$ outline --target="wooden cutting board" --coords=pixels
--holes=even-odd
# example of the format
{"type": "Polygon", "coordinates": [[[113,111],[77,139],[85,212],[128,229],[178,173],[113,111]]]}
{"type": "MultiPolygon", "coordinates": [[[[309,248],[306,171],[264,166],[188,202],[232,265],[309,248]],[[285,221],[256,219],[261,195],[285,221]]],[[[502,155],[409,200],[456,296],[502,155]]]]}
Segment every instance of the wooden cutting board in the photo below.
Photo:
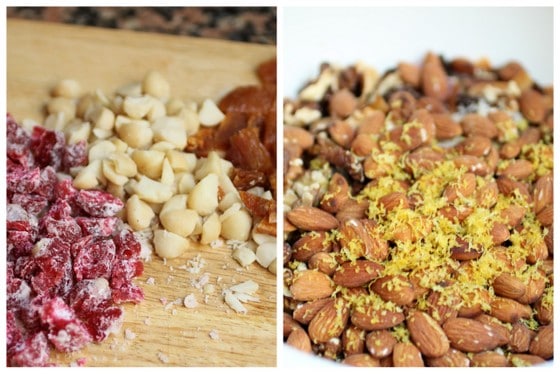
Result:
{"type": "MultiPolygon", "coordinates": [[[[165,263],[155,255],[145,265],[144,275],[135,281],[141,285],[146,295],[145,301],[138,305],[125,305],[125,320],[121,331],[100,344],[93,344],[79,352],[67,355],[57,354],[53,357],[58,364],[68,365],[85,356],[87,366],[276,366],[277,326],[276,277],[256,264],[246,269],[240,267],[231,257],[229,249],[203,248],[194,245],[184,256],[165,263]],[[244,315],[236,313],[225,304],[221,293],[222,289],[249,279],[256,281],[260,286],[257,295],[261,301],[245,304],[249,312],[244,315]],[[215,292],[207,296],[193,285],[203,274],[208,274],[211,283],[215,285],[215,292]],[[165,305],[193,293],[199,304],[195,309],[187,309],[182,303],[165,305]],[[197,275],[186,270],[192,260],[204,264],[197,275]],[[145,283],[151,277],[154,284],[145,283]],[[128,337],[123,333],[128,329],[128,337]]],[[[199,102],[206,98],[218,99],[236,86],[258,83],[254,72],[258,64],[276,55],[276,47],[204,39],[43,23],[9,19],[7,25],[7,110],[19,121],[27,117],[39,121],[50,89],[62,78],[73,78],[79,81],[84,89],[91,90],[99,88],[109,95],[122,85],[140,80],[149,69],[156,69],[163,73],[171,83],[171,91],[174,96],[199,102]]]]}

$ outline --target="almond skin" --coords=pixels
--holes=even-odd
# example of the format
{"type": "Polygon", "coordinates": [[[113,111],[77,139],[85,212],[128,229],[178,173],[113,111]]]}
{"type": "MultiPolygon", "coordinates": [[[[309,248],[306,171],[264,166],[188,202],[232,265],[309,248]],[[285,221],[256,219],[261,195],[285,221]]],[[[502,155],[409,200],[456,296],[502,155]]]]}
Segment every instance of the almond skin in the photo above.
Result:
{"type": "Polygon", "coordinates": [[[470,361],[466,354],[460,351],[453,348],[450,348],[445,354],[439,357],[435,358],[427,358],[426,360],[427,366],[434,367],[470,367],[470,361]]]}
{"type": "Polygon", "coordinates": [[[421,82],[423,90],[426,96],[435,98],[443,102],[447,96],[448,92],[448,77],[438,56],[432,53],[428,53],[425,58],[421,74],[421,82]]]}
{"type": "Polygon", "coordinates": [[[544,359],[548,359],[552,358],[554,350],[553,345],[553,323],[540,328],[537,334],[530,344],[529,352],[544,359]]]}
{"type": "Polygon", "coordinates": [[[393,302],[398,305],[408,305],[413,301],[415,296],[414,287],[406,277],[401,275],[388,275],[375,280],[370,286],[370,290],[375,292],[384,300],[393,302]]]}
{"type": "Polygon", "coordinates": [[[412,340],[425,357],[438,357],[444,355],[449,350],[450,346],[449,341],[443,330],[435,320],[425,313],[417,310],[412,310],[407,317],[406,324],[409,330],[412,340]]]}
{"type": "Polygon", "coordinates": [[[527,305],[522,304],[514,300],[506,298],[498,297],[491,302],[490,307],[491,305],[490,315],[499,319],[500,321],[508,323],[513,323],[517,322],[521,318],[530,318],[531,314],[531,307],[527,305]]]}
{"type": "Polygon", "coordinates": [[[496,295],[514,299],[522,296],[526,292],[526,287],[524,283],[519,279],[513,275],[508,273],[503,273],[495,278],[492,284],[496,295]]]}
{"type": "Polygon", "coordinates": [[[443,329],[449,339],[451,346],[465,352],[472,352],[476,353],[494,349],[498,346],[499,342],[497,338],[490,327],[478,321],[471,319],[456,317],[458,318],[449,318],[443,325],[443,329]]]}
{"type": "Polygon", "coordinates": [[[394,336],[393,336],[389,330],[375,330],[367,334],[365,342],[368,351],[373,357],[378,358],[383,358],[388,356],[392,354],[394,345],[398,342],[394,336]]]}
{"type": "Polygon", "coordinates": [[[402,312],[397,312],[381,309],[376,309],[372,306],[367,305],[365,306],[356,307],[351,316],[351,320],[352,324],[366,330],[376,330],[389,328],[397,325],[404,321],[405,317],[402,312]]]}
{"type": "Polygon", "coordinates": [[[471,366],[476,367],[504,367],[508,366],[508,359],[502,354],[495,352],[482,352],[473,355],[471,359],[471,366]]]}
{"type": "Polygon", "coordinates": [[[410,343],[399,342],[394,346],[393,351],[393,363],[395,367],[423,367],[425,366],[422,358],[422,354],[416,346],[410,343]]]}
{"type": "Polygon", "coordinates": [[[333,280],[337,285],[350,288],[355,287],[359,287],[378,277],[384,267],[380,264],[369,260],[355,260],[357,261],[344,263],[333,273],[333,280]]]}
{"type": "Polygon", "coordinates": [[[302,329],[294,329],[288,337],[286,343],[291,346],[295,348],[304,352],[312,352],[312,348],[310,339],[306,332],[302,329]]]}
{"type": "Polygon", "coordinates": [[[340,336],[346,327],[350,312],[348,307],[343,299],[331,299],[315,316],[310,323],[308,327],[308,333],[313,342],[318,343],[324,343],[335,337],[340,336]]]}
{"type": "Polygon", "coordinates": [[[352,366],[357,367],[377,367],[381,366],[379,360],[366,353],[361,353],[359,354],[354,354],[346,357],[342,362],[343,364],[352,366]]]}
{"type": "Polygon", "coordinates": [[[300,301],[308,301],[327,297],[331,295],[335,288],[334,284],[329,276],[320,272],[312,270],[306,270],[297,274],[290,288],[292,294],[294,299],[300,301]]]}
{"type": "Polygon", "coordinates": [[[286,215],[288,220],[299,229],[307,231],[326,231],[338,227],[338,220],[333,215],[318,208],[312,207],[301,206],[289,211],[286,215]]]}

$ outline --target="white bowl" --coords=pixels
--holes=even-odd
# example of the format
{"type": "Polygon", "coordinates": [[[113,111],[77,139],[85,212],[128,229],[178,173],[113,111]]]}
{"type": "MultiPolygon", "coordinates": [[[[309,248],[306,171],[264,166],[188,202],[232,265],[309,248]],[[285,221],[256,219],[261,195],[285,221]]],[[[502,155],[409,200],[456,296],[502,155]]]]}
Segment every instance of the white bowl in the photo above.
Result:
{"type": "MultiPolygon", "coordinates": [[[[293,98],[307,81],[317,76],[321,62],[330,62],[343,66],[362,61],[382,72],[402,61],[419,63],[428,50],[447,58],[464,57],[473,60],[488,58],[494,67],[512,60],[520,62],[540,85],[551,85],[553,81],[553,7],[532,8],[522,7],[357,7],[350,8],[338,7],[284,7],[282,20],[282,73],[285,96],[293,98]]],[[[335,363],[299,352],[284,344],[280,365],[284,367],[308,366],[333,367],[335,363]]],[[[552,360],[544,365],[552,368],[552,360]]]]}

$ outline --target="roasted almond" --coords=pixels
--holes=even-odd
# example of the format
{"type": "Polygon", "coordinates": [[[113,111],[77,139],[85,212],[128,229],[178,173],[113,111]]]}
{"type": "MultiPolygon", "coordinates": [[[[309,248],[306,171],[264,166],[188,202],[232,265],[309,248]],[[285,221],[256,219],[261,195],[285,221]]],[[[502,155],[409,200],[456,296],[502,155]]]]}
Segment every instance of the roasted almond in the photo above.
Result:
{"type": "Polygon", "coordinates": [[[498,130],[496,125],[488,118],[476,113],[469,113],[465,115],[461,121],[463,132],[467,135],[479,135],[488,138],[492,139],[498,137],[498,130]]]}
{"type": "Polygon", "coordinates": [[[450,347],[449,341],[443,330],[437,322],[426,313],[414,309],[407,314],[406,325],[410,333],[412,340],[424,356],[429,357],[438,357],[444,355],[450,347]]]}
{"type": "Polygon", "coordinates": [[[333,214],[339,211],[342,207],[347,202],[350,197],[350,187],[346,178],[339,173],[334,173],[331,178],[328,185],[326,193],[324,194],[320,204],[321,209],[333,214]]]}
{"type": "Polygon", "coordinates": [[[361,305],[356,307],[351,316],[352,324],[365,330],[379,330],[393,327],[403,322],[405,318],[404,313],[375,307],[370,305],[361,305]]]}
{"type": "Polygon", "coordinates": [[[494,335],[496,336],[498,341],[498,345],[501,346],[509,343],[511,334],[509,329],[507,325],[500,321],[496,318],[484,313],[477,315],[474,319],[485,324],[492,330],[494,335]]]}
{"type": "Polygon", "coordinates": [[[432,53],[428,53],[425,57],[421,73],[421,85],[426,96],[435,98],[441,101],[445,100],[448,94],[448,78],[441,61],[439,57],[432,53]]]}
{"type": "Polygon", "coordinates": [[[291,315],[285,312],[283,314],[283,337],[286,338],[295,330],[298,329],[302,329],[302,328],[297,321],[295,321],[291,315]]]}
{"type": "Polygon", "coordinates": [[[531,175],[533,171],[533,166],[531,162],[527,160],[521,159],[517,159],[519,160],[514,160],[509,162],[506,167],[498,171],[498,175],[503,176],[514,179],[519,180],[525,179],[531,175]]]}
{"type": "Polygon", "coordinates": [[[492,226],[491,232],[493,244],[495,245],[499,245],[505,242],[506,241],[510,238],[510,232],[507,226],[507,225],[504,224],[500,222],[495,222],[492,226]]]}
{"type": "Polygon", "coordinates": [[[470,367],[470,361],[467,355],[460,351],[453,348],[450,348],[445,354],[439,357],[426,359],[427,366],[434,367],[470,367]]]}
{"type": "Polygon", "coordinates": [[[533,192],[534,212],[537,214],[542,211],[546,207],[552,205],[553,201],[553,179],[551,174],[547,174],[538,178],[535,183],[533,192]]]}
{"type": "Polygon", "coordinates": [[[420,68],[416,65],[404,62],[398,63],[397,71],[402,80],[413,87],[418,87],[420,83],[420,68]]]}
{"type": "Polygon", "coordinates": [[[545,117],[546,113],[546,106],[545,102],[541,93],[533,89],[528,89],[523,91],[519,100],[520,109],[522,113],[529,121],[533,123],[537,123],[543,121],[545,117]]]}
{"type": "Polygon", "coordinates": [[[409,207],[407,195],[402,192],[392,192],[385,195],[379,199],[379,204],[384,208],[387,213],[398,207],[408,209],[409,207]]]}
{"type": "Polygon", "coordinates": [[[506,224],[510,227],[515,227],[520,224],[526,213],[526,208],[518,205],[510,205],[502,210],[500,213],[500,217],[504,219],[506,224]]]}
{"type": "Polygon", "coordinates": [[[369,260],[357,260],[343,263],[333,274],[333,280],[337,285],[350,288],[362,286],[379,276],[384,267],[380,264],[369,260]]]}
{"type": "Polygon", "coordinates": [[[414,345],[410,343],[398,342],[393,349],[393,363],[395,367],[425,367],[424,362],[420,350],[414,345]]]}
{"type": "Polygon", "coordinates": [[[379,134],[384,128],[385,124],[385,113],[380,110],[371,110],[362,120],[359,124],[357,131],[358,134],[362,134],[375,135],[379,134]]]}
{"type": "Polygon", "coordinates": [[[367,219],[358,220],[352,219],[342,223],[340,228],[338,237],[341,248],[349,250],[355,258],[364,257],[371,260],[382,261],[388,256],[389,251],[388,242],[376,231],[374,221],[367,219]]]}
{"type": "Polygon", "coordinates": [[[478,157],[483,157],[487,155],[492,148],[492,141],[488,138],[483,136],[477,135],[471,135],[466,138],[460,143],[457,146],[458,151],[462,154],[475,156],[478,157]]]}
{"type": "Polygon", "coordinates": [[[536,355],[528,354],[511,354],[509,357],[510,362],[513,366],[520,367],[530,366],[534,365],[538,365],[544,363],[545,361],[544,359],[536,355]]]}
{"type": "Polygon", "coordinates": [[[496,352],[490,351],[492,352],[482,352],[474,354],[471,359],[471,366],[476,367],[504,367],[508,366],[508,360],[503,354],[496,352]]]}
{"type": "Polygon", "coordinates": [[[520,318],[530,318],[532,312],[530,306],[522,304],[514,300],[506,298],[501,297],[497,297],[491,302],[490,306],[491,308],[489,313],[494,317],[498,318],[501,322],[513,323],[517,322],[520,318]]]}
{"type": "Polygon", "coordinates": [[[359,201],[353,198],[349,198],[346,202],[336,214],[336,218],[342,223],[352,219],[360,220],[361,219],[366,218],[366,210],[369,205],[369,201],[365,199],[359,201]]]}
{"type": "Polygon", "coordinates": [[[295,226],[299,229],[307,231],[326,231],[338,227],[338,220],[333,215],[318,208],[305,206],[300,206],[286,213],[287,219],[295,226]]]}
{"type": "Polygon", "coordinates": [[[308,332],[311,339],[314,343],[324,343],[335,337],[340,336],[346,327],[350,312],[349,308],[344,300],[340,298],[332,299],[317,313],[308,326],[308,332]]]}
{"type": "Polygon", "coordinates": [[[291,346],[301,351],[310,353],[312,350],[311,342],[305,330],[301,329],[294,329],[290,334],[287,339],[286,343],[291,346]]]}
{"type": "Polygon", "coordinates": [[[530,343],[535,333],[528,328],[521,322],[516,322],[518,323],[513,324],[510,336],[509,346],[512,352],[521,353],[528,352],[530,343]]]}
{"type": "Polygon", "coordinates": [[[449,318],[443,325],[443,329],[449,339],[451,346],[465,352],[472,352],[476,353],[494,349],[498,346],[499,341],[490,327],[478,321],[471,319],[456,317],[458,318],[449,318]]]}
{"type": "Polygon", "coordinates": [[[305,270],[300,272],[296,275],[290,288],[290,291],[294,299],[300,301],[308,301],[328,297],[334,292],[335,286],[330,277],[327,275],[318,271],[312,270],[305,270]]]}
{"type": "Polygon", "coordinates": [[[378,149],[378,144],[375,138],[369,134],[362,133],[364,134],[358,134],[353,140],[350,146],[351,151],[358,156],[363,157],[371,155],[373,149],[378,149]]]}
{"type": "Polygon", "coordinates": [[[533,339],[530,344],[529,351],[531,354],[536,355],[544,359],[548,359],[552,358],[554,350],[553,345],[553,324],[549,324],[540,328],[536,335],[533,339]]]}
{"type": "Polygon", "coordinates": [[[457,236],[456,240],[457,244],[451,247],[451,258],[457,260],[464,261],[471,260],[479,258],[483,254],[482,250],[475,248],[467,241],[461,237],[457,236]]]}
{"type": "Polygon", "coordinates": [[[365,348],[366,332],[362,329],[355,326],[350,326],[342,333],[342,348],[345,355],[346,356],[363,353],[365,348]]]}
{"type": "Polygon", "coordinates": [[[306,149],[312,146],[314,142],[313,136],[310,132],[305,129],[301,127],[285,125],[283,128],[284,143],[290,143],[298,145],[302,149],[306,149]]]}
{"type": "Polygon", "coordinates": [[[324,252],[318,252],[309,259],[308,264],[309,269],[316,269],[321,272],[330,276],[332,276],[338,266],[338,262],[336,261],[335,257],[328,253],[324,252]]]}
{"type": "Polygon", "coordinates": [[[515,299],[524,295],[526,290],[526,287],[522,280],[509,273],[502,273],[494,279],[492,285],[497,296],[502,296],[508,298],[515,299]]]}
{"type": "Polygon", "coordinates": [[[474,156],[468,155],[459,155],[453,159],[454,164],[459,168],[464,166],[467,170],[467,171],[476,175],[484,176],[488,174],[489,170],[488,166],[482,158],[474,156]]]}
{"type": "Polygon", "coordinates": [[[441,140],[451,139],[462,134],[462,128],[460,124],[451,118],[450,114],[446,113],[432,113],[433,118],[436,130],[436,139],[441,140]]]}
{"type": "Polygon", "coordinates": [[[370,284],[370,290],[376,293],[384,300],[393,302],[398,305],[408,305],[414,300],[415,294],[413,285],[404,275],[388,275],[377,279],[370,284]]]}
{"type": "Polygon", "coordinates": [[[292,255],[295,260],[302,261],[307,261],[315,254],[319,252],[331,252],[332,243],[328,239],[328,234],[324,231],[314,231],[303,234],[293,245],[291,250],[293,250],[292,255]]]}
{"type": "Polygon", "coordinates": [[[552,225],[554,216],[553,211],[553,205],[548,205],[540,210],[540,211],[537,215],[537,220],[544,226],[548,226],[552,225]]]}
{"type": "Polygon", "coordinates": [[[344,118],[350,115],[356,108],[358,104],[358,101],[354,94],[347,89],[344,89],[337,91],[330,97],[329,102],[329,109],[331,113],[339,117],[344,118]]]}
{"type": "Polygon", "coordinates": [[[553,309],[551,303],[545,302],[543,296],[534,304],[534,309],[536,312],[536,317],[539,322],[543,325],[550,324],[553,319],[553,309]]]}
{"type": "Polygon", "coordinates": [[[368,351],[373,357],[377,358],[381,358],[386,357],[392,354],[394,345],[398,342],[389,330],[375,330],[367,334],[365,341],[366,346],[368,351]]]}
{"type": "Polygon", "coordinates": [[[444,298],[440,292],[436,291],[432,291],[427,298],[426,301],[427,306],[426,311],[432,318],[436,320],[439,324],[443,324],[447,319],[457,317],[458,313],[457,309],[460,302],[460,299],[455,295],[451,295],[444,298]]]}
{"type": "Polygon", "coordinates": [[[345,121],[336,121],[328,128],[328,132],[330,136],[334,141],[336,143],[346,149],[348,149],[351,143],[355,136],[355,131],[353,127],[349,123],[345,121]]]}
{"type": "Polygon", "coordinates": [[[532,304],[539,300],[543,294],[546,286],[546,278],[541,274],[538,273],[528,279],[526,286],[524,294],[514,299],[523,304],[532,304]]]}
{"type": "Polygon", "coordinates": [[[342,361],[343,364],[358,367],[377,367],[381,366],[379,360],[366,353],[358,353],[360,354],[355,354],[345,357],[342,361]]]}
{"type": "Polygon", "coordinates": [[[319,299],[299,304],[298,304],[296,308],[293,312],[293,319],[296,321],[301,323],[305,325],[309,324],[315,315],[329,302],[330,298],[322,298],[324,299],[319,299]]]}

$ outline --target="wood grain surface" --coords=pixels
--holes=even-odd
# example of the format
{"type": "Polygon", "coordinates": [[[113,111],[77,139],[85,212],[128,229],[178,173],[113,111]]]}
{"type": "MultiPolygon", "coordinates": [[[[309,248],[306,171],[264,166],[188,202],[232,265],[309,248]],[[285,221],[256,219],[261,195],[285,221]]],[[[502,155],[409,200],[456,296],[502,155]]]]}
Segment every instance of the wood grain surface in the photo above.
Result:
{"type": "MultiPolygon", "coordinates": [[[[229,248],[212,249],[193,244],[192,248],[180,258],[165,262],[154,255],[145,265],[144,275],[135,281],[144,289],[146,299],[140,305],[125,305],[125,320],[121,331],[99,344],[92,344],[82,351],[70,354],[54,354],[53,359],[61,365],[70,365],[80,358],[86,358],[86,366],[222,366],[276,366],[276,277],[255,264],[243,269],[231,257],[229,248]],[[223,302],[222,290],[250,278],[260,285],[257,295],[261,301],[246,304],[248,314],[237,314],[223,302]],[[195,284],[204,274],[208,275],[210,283],[215,285],[215,293],[206,296],[195,284]],[[199,303],[198,307],[189,310],[182,303],[168,304],[181,299],[192,293],[199,303]],[[199,273],[190,273],[189,261],[204,263],[199,273]],[[145,283],[151,277],[154,284],[145,283]]],[[[208,97],[216,100],[236,86],[256,83],[255,69],[258,64],[276,55],[275,47],[194,38],[81,27],[17,20],[7,20],[7,109],[19,122],[27,117],[40,122],[49,92],[57,81],[64,78],[73,78],[79,81],[84,89],[91,90],[99,88],[109,95],[121,85],[141,80],[147,70],[156,69],[163,73],[170,82],[173,96],[199,102],[208,97]]]]}

